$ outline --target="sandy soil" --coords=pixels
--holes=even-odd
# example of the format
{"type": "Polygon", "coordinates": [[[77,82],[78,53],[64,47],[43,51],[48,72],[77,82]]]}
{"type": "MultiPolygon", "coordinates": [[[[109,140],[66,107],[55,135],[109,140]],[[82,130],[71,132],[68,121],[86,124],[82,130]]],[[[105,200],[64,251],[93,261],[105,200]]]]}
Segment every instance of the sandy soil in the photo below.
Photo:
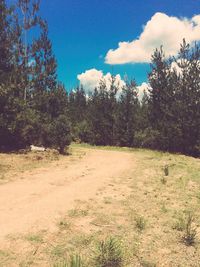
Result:
{"type": "Polygon", "coordinates": [[[51,165],[46,168],[39,169],[20,174],[20,177],[14,181],[4,184],[0,186],[0,245],[3,244],[6,236],[34,231],[46,230],[54,232],[56,226],[56,222],[69,210],[73,207],[76,200],[88,201],[90,198],[94,197],[98,190],[104,186],[108,185],[111,180],[129,169],[134,167],[133,162],[133,157],[131,153],[114,151],[88,150],[84,149],[85,155],[70,162],[68,157],[64,158],[57,164],[51,165]]]}

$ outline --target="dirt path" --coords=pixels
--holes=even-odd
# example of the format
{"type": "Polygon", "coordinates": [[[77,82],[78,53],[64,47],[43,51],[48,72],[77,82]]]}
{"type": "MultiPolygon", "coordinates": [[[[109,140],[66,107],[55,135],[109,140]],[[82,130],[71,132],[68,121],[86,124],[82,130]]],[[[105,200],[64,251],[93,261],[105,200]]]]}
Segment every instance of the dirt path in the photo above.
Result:
{"type": "Polygon", "coordinates": [[[20,177],[26,179],[20,179],[0,186],[0,240],[3,241],[6,236],[21,233],[25,233],[29,231],[36,231],[46,229],[50,231],[54,231],[58,219],[64,215],[69,210],[73,208],[75,200],[88,200],[96,195],[97,190],[101,187],[108,184],[113,178],[118,177],[124,172],[133,167],[133,159],[131,153],[113,151],[95,150],[84,149],[85,154],[83,158],[78,158],[71,163],[68,158],[64,159],[56,166],[51,166],[47,169],[35,170],[27,173],[25,177],[20,177]]]}

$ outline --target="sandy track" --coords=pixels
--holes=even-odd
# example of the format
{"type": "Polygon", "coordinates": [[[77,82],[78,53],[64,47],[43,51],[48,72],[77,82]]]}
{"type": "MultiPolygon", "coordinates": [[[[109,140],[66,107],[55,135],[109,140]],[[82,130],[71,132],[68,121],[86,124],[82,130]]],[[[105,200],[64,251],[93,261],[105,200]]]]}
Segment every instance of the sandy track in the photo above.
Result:
{"type": "Polygon", "coordinates": [[[131,168],[133,168],[133,161],[131,153],[113,151],[95,150],[83,149],[86,153],[84,157],[73,162],[70,162],[68,158],[64,159],[56,166],[51,166],[47,169],[36,170],[26,173],[25,179],[20,179],[0,186],[0,239],[3,240],[9,234],[25,233],[31,231],[37,231],[47,229],[50,231],[54,231],[57,222],[66,212],[74,207],[74,200],[88,200],[96,195],[99,188],[108,184],[114,178],[118,177],[131,168]]]}

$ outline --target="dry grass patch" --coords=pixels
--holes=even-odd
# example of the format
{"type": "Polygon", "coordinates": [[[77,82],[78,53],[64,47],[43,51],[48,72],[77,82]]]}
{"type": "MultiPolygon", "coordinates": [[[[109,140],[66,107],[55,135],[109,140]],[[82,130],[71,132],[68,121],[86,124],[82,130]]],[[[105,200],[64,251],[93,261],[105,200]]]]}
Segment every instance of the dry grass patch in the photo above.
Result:
{"type": "Polygon", "coordinates": [[[61,157],[57,152],[57,151],[52,150],[48,150],[44,152],[34,152],[14,153],[10,153],[8,154],[4,153],[0,153],[0,183],[2,183],[7,182],[7,181],[16,179],[16,176],[23,173],[34,169],[43,167],[48,166],[51,162],[58,161],[61,157]]]}
{"type": "MultiPolygon", "coordinates": [[[[112,148],[110,149],[120,151],[123,158],[123,152],[129,152],[133,158],[133,167],[122,174],[113,178],[109,183],[101,187],[98,195],[92,199],[76,202],[70,211],[66,211],[66,216],[57,222],[57,232],[43,234],[41,243],[36,234],[30,235],[27,241],[31,249],[27,251],[26,257],[30,256],[30,262],[26,266],[70,266],[70,255],[81,255],[81,267],[108,266],[100,265],[105,259],[105,255],[110,255],[110,249],[117,260],[117,265],[110,266],[137,267],[198,267],[200,260],[200,212],[199,208],[200,200],[200,160],[184,156],[145,150],[137,150],[112,148]],[[110,238],[114,240],[120,240],[120,247],[109,243],[110,238]],[[32,255],[34,248],[38,248],[36,255],[32,255]],[[190,217],[186,211],[191,211],[194,216],[190,217]],[[102,261],[94,264],[94,259],[102,261]],[[97,254],[93,253],[97,250],[97,254]]],[[[72,158],[82,157],[88,148],[73,145],[73,149],[78,154],[72,158]]],[[[9,257],[0,254],[0,264],[5,261],[9,262],[9,257]]],[[[19,263],[19,255],[14,261],[19,263]]],[[[17,251],[17,247],[12,247],[13,251],[17,251]]]]}

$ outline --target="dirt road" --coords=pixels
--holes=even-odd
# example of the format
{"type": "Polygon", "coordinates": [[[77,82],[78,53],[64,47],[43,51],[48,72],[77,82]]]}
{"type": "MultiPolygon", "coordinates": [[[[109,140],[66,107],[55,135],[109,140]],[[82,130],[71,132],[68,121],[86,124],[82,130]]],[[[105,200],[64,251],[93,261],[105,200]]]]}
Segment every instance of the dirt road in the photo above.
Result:
{"type": "Polygon", "coordinates": [[[118,177],[124,172],[133,167],[133,161],[131,153],[112,151],[97,150],[83,149],[84,153],[83,157],[77,157],[72,160],[68,157],[64,158],[56,164],[52,165],[45,169],[38,169],[21,175],[20,179],[0,186],[0,240],[3,241],[6,236],[19,233],[25,233],[29,231],[36,231],[46,229],[53,232],[59,218],[63,216],[68,210],[73,208],[75,200],[88,200],[96,195],[97,190],[101,187],[108,184],[113,178],[118,177]]]}

